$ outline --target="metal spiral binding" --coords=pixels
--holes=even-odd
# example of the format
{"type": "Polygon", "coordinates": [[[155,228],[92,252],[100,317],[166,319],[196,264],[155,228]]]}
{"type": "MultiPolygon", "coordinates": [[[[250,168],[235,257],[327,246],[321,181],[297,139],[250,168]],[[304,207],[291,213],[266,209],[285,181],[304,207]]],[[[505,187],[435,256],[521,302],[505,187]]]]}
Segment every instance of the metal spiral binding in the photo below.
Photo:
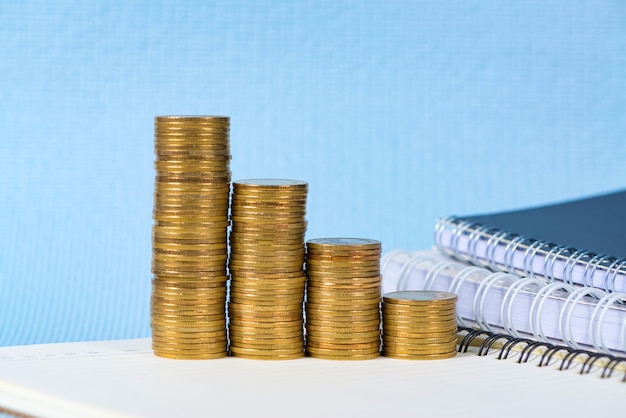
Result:
{"type": "MultiPolygon", "coordinates": [[[[477,352],[477,356],[487,356],[498,341],[506,340],[498,350],[497,360],[506,360],[515,346],[522,344],[526,344],[516,361],[520,363],[527,363],[535,350],[541,347],[545,349],[538,361],[538,367],[545,367],[550,365],[555,355],[560,352],[565,352],[558,366],[559,371],[569,370],[572,364],[576,358],[584,358],[579,374],[589,374],[598,360],[605,359],[606,363],[602,368],[600,378],[611,378],[618,365],[626,362],[626,357],[620,357],[605,353],[598,353],[582,349],[576,349],[563,345],[558,345],[543,341],[538,341],[521,337],[515,337],[508,334],[496,333],[485,330],[466,327],[459,327],[459,332],[465,331],[467,333],[459,344],[458,353],[465,353],[473,341],[480,336],[485,337],[477,352]]],[[[622,382],[626,382],[626,372],[622,378],[622,382]]]]}
{"type": "Polygon", "coordinates": [[[435,228],[435,245],[442,252],[456,259],[489,269],[493,271],[502,271],[520,276],[533,277],[537,275],[532,266],[539,256],[543,257],[544,277],[551,282],[556,280],[555,273],[555,266],[557,262],[564,263],[563,281],[568,284],[573,284],[573,273],[576,266],[584,269],[581,285],[592,287],[592,279],[597,270],[603,272],[604,291],[609,292],[615,292],[615,282],[618,274],[626,276],[626,258],[618,258],[607,255],[556,244],[552,242],[539,240],[499,229],[494,227],[454,216],[445,217],[438,219],[435,228]],[[478,256],[476,249],[480,241],[486,241],[486,246],[483,258],[478,256]],[[495,253],[497,247],[504,248],[504,260],[499,263],[496,262],[495,253]],[[467,252],[460,251],[459,244],[461,237],[468,237],[467,252]],[[450,245],[444,245],[442,238],[445,231],[451,231],[452,236],[450,245]],[[521,266],[513,266],[514,256],[523,256],[521,266]]]}

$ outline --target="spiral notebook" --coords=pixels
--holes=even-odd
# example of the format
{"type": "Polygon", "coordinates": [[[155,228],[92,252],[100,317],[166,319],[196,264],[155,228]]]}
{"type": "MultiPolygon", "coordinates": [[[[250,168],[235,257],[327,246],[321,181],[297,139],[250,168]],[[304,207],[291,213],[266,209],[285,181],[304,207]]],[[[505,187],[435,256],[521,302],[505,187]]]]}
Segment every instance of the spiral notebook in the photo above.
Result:
{"type": "Polygon", "coordinates": [[[499,349],[491,349],[486,357],[476,356],[476,346],[450,359],[429,361],[409,361],[384,358],[362,361],[336,361],[308,358],[286,361],[257,361],[230,357],[216,360],[192,361],[162,359],[152,355],[149,339],[69,343],[0,348],[0,416],[3,410],[44,418],[105,417],[204,417],[208,416],[339,417],[355,416],[362,417],[483,417],[497,412],[511,418],[533,416],[567,416],[571,418],[613,414],[623,409],[624,385],[621,380],[623,372],[615,370],[611,378],[601,378],[604,368],[594,365],[587,376],[578,376],[575,370],[582,370],[582,364],[572,364],[567,372],[559,371],[561,361],[553,361],[546,367],[534,367],[542,358],[533,354],[528,364],[518,364],[513,357],[498,362],[499,349]],[[569,399],[578,399],[582,402],[564,402],[557,393],[567,393],[569,399]]]}
{"type": "Polygon", "coordinates": [[[528,276],[542,276],[551,281],[557,280],[572,284],[600,288],[610,292],[626,292],[626,216],[624,212],[626,205],[626,190],[613,193],[529,209],[475,216],[449,217],[438,220],[435,229],[435,244],[443,252],[455,258],[497,271],[504,271],[514,274],[528,276]]]}
{"type": "Polygon", "coordinates": [[[416,252],[393,251],[386,254],[382,261],[383,293],[400,290],[435,290],[452,292],[458,294],[457,311],[457,321],[460,326],[477,328],[496,334],[506,334],[515,338],[530,339],[546,346],[566,346],[568,351],[584,350],[588,355],[618,358],[626,357],[626,305],[620,302],[626,301],[626,293],[609,293],[597,288],[576,287],[562,282],[551,283],[541,278],[530,277],[522,278],[508,273],[496,272],[456,261],[436,251],[416,252]]]}

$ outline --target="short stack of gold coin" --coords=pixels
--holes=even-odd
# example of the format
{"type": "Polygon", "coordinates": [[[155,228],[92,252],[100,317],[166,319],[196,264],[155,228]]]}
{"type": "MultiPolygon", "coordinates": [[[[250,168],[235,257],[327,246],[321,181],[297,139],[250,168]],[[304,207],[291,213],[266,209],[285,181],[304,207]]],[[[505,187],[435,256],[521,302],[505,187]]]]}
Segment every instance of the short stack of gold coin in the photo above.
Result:
{"type": "Polygon", "coordinates": [[[380,346],[380,316],[381,284],[380,265],[381,243],[377,240],[354,238],[321,238],[307,241],[306,270],[308,277],[306,303],[306,351],[311,357],[336,360],[360,360],[378,357],[380,346]]]}
{"type": "Polygon", "coordinates": [[[456,356],[457,331],[456,312],[455,305],[458,297],[453,293],[434,291],[401,291],[384,294],[382,306],[383,330],[383,355],[392,358],[416,360],[442,359],[456,356]]]}
{"type": "Polygon", "coordinates": [[[232,226],[230,238],[230,249],[229,269],[231,277],[230,296],[228,307],[230,348],[232,355],[245,358],[273,360],[298,358],[304,356],[303,325],[303,303],[306,278],[303,268],[304,258],[304,238],[307,224],[305,219],[308,184],[304,181],[276,179],[254,179],[233,182],[231,213],[232,226]]]}
{"type": "Polygon", "coordinates": [[[227,242],[230,178],[229,119],[225,117],[195,116],[164,116],[155,118],[155,163],[156,173],[153,217],[155,222],[153,228],[152,289],[151,310],[152,348],[157,356],[181,359],[205,359],[227,356],[227,343],[226,324],[227,242]]]}

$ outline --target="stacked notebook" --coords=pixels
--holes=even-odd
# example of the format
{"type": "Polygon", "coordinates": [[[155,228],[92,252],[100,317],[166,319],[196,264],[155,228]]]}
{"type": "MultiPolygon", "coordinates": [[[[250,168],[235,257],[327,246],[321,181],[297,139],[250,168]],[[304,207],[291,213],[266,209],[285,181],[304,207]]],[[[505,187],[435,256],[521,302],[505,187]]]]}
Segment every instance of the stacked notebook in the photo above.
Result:
{"type": "Polygon", "coordinates": [[[614,193],[531,209],[486,215],[442,218],[435,225],[435,251],[409,253],[399,250],[388,253],[383,260],[383,291],[427,289],[450,291],[458,294],[458,325],[474,328],[524,341],[528,346],[563,347],[569,352],[584,356],[589,363],[603,357],[614,365],[626,360],[626,289],[626,218],[622,212],[626,204],[626,190],[614,193]]]}

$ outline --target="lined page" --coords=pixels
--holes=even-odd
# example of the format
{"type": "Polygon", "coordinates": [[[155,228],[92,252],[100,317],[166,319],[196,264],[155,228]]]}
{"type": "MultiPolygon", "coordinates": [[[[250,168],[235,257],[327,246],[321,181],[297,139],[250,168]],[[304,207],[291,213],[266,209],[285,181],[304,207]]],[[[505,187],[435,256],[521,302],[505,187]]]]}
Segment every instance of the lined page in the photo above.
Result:
{"type": "Polygon", "coordinates": [[[494,356],[480,357],[473,353],[460,354],[456,358],[434,361],[407,361],[384,358],[365,361],[332,361],[307,358],[290,361],[259,361],[233,358],[199,361],[161,359],[152,355],[149,339],[9,347],[0,349],[0,406],[41,417],[142,417],[271,415],[276,417],[375,416],[483,417],[492,412],[505,413],[509,417],[552,414],[585,417],[619,411],[626,388],[620,377],[601,379],[598,373],[582,376],[575,371],[559,371],[552,367],[540,368],[530,364],[519,364],[512,360],[496,360],[494,356]]]}

